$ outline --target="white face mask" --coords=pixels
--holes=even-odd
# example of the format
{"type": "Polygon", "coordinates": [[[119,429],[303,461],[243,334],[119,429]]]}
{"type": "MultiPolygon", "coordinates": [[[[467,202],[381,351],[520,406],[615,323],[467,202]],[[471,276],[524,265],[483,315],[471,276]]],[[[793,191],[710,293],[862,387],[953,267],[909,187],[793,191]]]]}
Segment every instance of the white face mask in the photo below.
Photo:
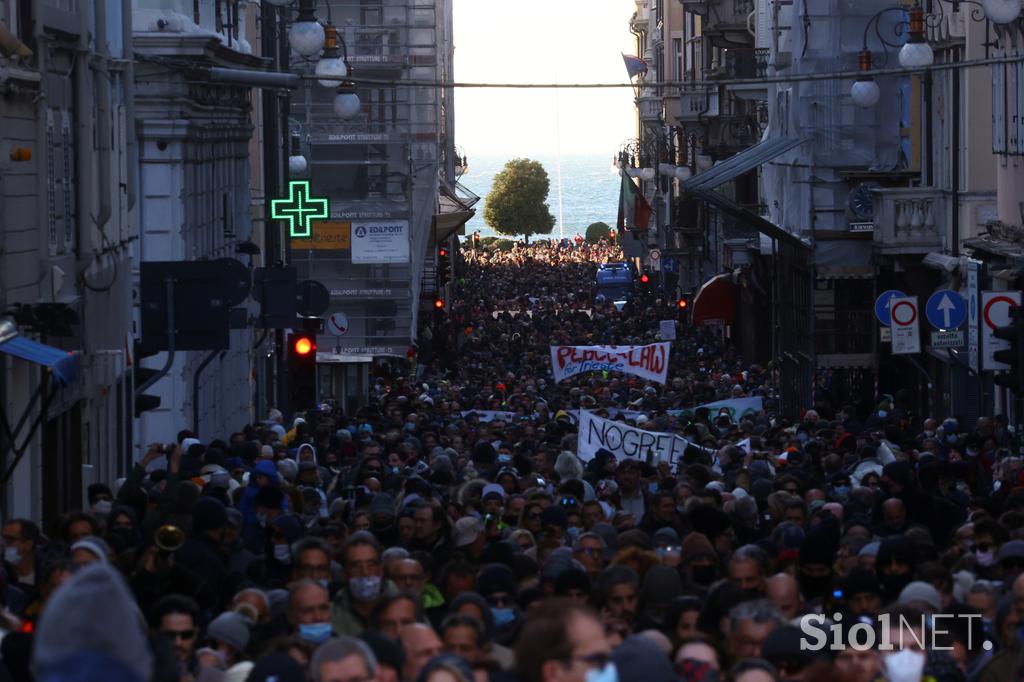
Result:
{"type": "Polygon", "coordinates": [[[8,563],[16,565],[20,563],[22,558],[19,551],[16,547],[5,547],[4,552],[4,560],[8,563]]]}
{"type": "Polygon", "coordinates": [[[975,559],[978,564],[983,567],[990,567],[996,563],[996,559],[994,550],[990,549],[983,552],[975,550],[975,559]]]}
{"type": "Polygon", "coordinates": [[[282,563],[291,563],[292,559],[289,545],[286,544],[282,545],[274,545],[273,552],[274,559],[282,563]]]}
{"type": "Polygon", "coordinates": [[[112,502],[109,500],[101,500],[96,502],[93,506],[93,510],[97,515],[105,517],[111,512],[112,506],[112,502]]]}

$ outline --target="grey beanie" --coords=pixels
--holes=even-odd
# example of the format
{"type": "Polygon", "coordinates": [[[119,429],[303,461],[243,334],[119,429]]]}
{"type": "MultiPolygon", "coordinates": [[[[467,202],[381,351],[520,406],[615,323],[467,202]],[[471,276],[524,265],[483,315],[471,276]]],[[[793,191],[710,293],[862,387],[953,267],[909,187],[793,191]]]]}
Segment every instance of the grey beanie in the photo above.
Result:
{"type": "Polygon", "coordinates": [[[48,673],[70,657],[89,651],[108,656],[133,672],[139,680],[149,680],[152,676],[153,659],[148,640],[146,623],[124,579],[116,569],[103,562],[94,562],[79,570],[53,593],[44,608],[38,622],[32,658],[38,679],[45,679],[48,673]]]}
{"type": "Polygon", "coordinates": [[[225,643],[239,652],[244,652],[248,646],[250,638],[250,629],[246,620],[239,614],[235,612],[225,612],[210,622],[207,628],[207,637],[225,643]]]}

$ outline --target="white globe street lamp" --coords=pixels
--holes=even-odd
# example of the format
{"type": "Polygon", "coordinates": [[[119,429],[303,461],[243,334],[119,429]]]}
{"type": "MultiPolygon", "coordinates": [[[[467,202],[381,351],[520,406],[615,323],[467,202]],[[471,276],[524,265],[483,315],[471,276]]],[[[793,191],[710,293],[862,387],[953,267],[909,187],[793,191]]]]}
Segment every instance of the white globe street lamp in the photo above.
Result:
{"type": "Polygon", "coordinates": [[[909,12],[909,36],[906,43],[899,52],[899,61],[902,67],[909,69],[914,69],[929,66],[934,62],[934,52],[926,40],[924,26],[924,11],[919,5],[915,5],[909,12]]]}
{"type": "Polygon", "coordinates": [[[349,68],[338,47],[338,35],[336,30],[332,25],[328,25],[325,31],[325,44],[323,53],[315,68],[316,76],[331,76],[336,78],[318,80],[319,85],[328,88],[336,88],[349,73],[349,68]]]}
{"type": "Polygon", "coordinates": [[[349,120],[355,117],[360,113],[361,107],[361,103],[358,95],[350,91],[340,91],[334,99],[333,106],[336,114],[340,119],[349,120]]]}
{"type": "Polygon", "coordinates": [[[302,0],[297,19],[290,28],[288,37],[291,49],[301,56],[309,58],[319,54],[324,47],[325,41],[325,32],[323,26],[317,21],[314,9],[316,0],[302,0]]]}
{"type": "MultiPolygon", "coordinates": [[[[880,88],[871,76],[863,75],[856,80],[851,89],[851,96],[856,106],[864,108],[873,107],[880,99],[880,88]]],[[[871,52],[865,48],[858,55],[858,67],[861,72],[869,72],[872,67],[872,59],[871,52]]]]}
{"type": "Polygon", "coordinates": [[[1022,4],[1021,0],[983,0],[983,7],[987,18],[994,23],[999,24],[1005,24],[1010,23],[1017,19],[1021,14],[1022,8],[1022,4]]]}
{"type": "Polygon", "coordinates": [[[293,177],[303,176],[308,169],[308,163],[306,158],[302,154],[289,156],[288,163],[289,175],[293,177]]]}

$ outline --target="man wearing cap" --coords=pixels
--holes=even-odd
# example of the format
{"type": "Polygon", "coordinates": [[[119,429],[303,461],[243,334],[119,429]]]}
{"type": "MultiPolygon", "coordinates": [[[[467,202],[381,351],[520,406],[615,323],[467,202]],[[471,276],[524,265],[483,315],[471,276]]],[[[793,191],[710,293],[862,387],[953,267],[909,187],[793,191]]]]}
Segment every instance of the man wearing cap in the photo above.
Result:
{"type": "Polygon", "coordinates": [[[235,664],[244,654],[249,644],[251,633],[248,621],[238,613],[229,611],[221,614],[208,624],[206,631],[206,636],[209,646],[219,653],[223,660],[225,667],[229,667],[235,664]]]}
{"type": "Polygon", "coordinates": [[[473,563],[478,563],[480,559],[486,544],[486,537],[483,526],[478,518],[468,516],[460,519],[454,524],[452,532],[452,543],[457,553],[461,553],[465,559],[473,563]]]}

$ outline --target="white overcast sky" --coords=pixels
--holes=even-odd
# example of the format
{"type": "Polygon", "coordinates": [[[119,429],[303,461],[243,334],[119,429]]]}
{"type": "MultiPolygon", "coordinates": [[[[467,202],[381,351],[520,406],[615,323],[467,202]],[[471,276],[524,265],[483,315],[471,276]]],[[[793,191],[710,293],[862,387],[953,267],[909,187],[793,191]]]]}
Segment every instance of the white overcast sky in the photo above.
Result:
{"type": "MultiPolygon", "coordinates": [[[[620,53],[632,54],[636,49],[627,24],[636,7],[633,0],[454,0],[455,79],[462,82],[603,82],[627,82],[627,75],[620,53]]],[[[554,90],[457,89],[456,94],[456,141],[468,155],[554,154],[558,130],[562,154],[606,154],[611,158],[622,141],[635,136],[635,116],[630,88],[593,90],[560,90],[557,96],[559,114],[556,118],[556,95],[554,90]]]]}

